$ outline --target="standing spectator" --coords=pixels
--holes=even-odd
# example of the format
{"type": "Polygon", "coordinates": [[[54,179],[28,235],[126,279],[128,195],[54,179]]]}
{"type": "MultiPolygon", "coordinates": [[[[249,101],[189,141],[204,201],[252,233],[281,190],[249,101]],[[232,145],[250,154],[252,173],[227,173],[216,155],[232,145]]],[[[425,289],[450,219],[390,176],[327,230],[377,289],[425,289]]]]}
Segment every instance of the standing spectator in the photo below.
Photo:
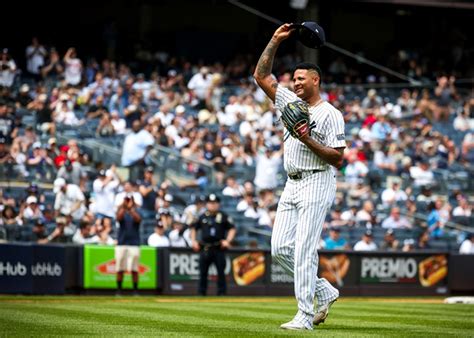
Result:
{"type": "Polygon", "coordinates": [[[140,176],[140,171],[143,170],[148,161],[148,153],[152,150],[154,143],[154,137],[145,129],[141,129],[141,122],[137,120],[133,122],[132,128],[132,132],[127,135],[124,141],[121,161],[123,166],[130,167],[132,179],[136,179],[140,176]]]}
{"type": "Polygon", "coordinates": [[[396,228],[398,229],[403,228],[408,229],[412,228],[412,224],[404,217],[400,215],[400,208],[394,206],[391,210],[390,215],[389,217],[385,219],[382,223],[382,227],[388,229],[392,229],[396,228]]]}
{"type": "Polygon", "coordinates": [[[278,183],[278,174],[280,167],[282,163],[282,150],[274,152],[268,145],[263,152],[259,152],[256,157],[256,170],[254,182],[257,190],[268,189],[273,189],[277,187],[278,183]]]}
{"type": "Polygon", "coordinates": [[[456,89],[454,84],[455,82],[455,77],[453,76],[448,77],[443,75],[438,78],[437,81],[438,84],[434,92],[436,99],[436,107],[434,111],[434,117],[435,121],[448,121],[449,117],[451,113],[451,103],[452,99],[456,97],[456,89]]]}
{"type": "Polygon", "coordinates": [[[206,97],[209,90],[212,84],[212,76],[209,72],[209,67],[201,67],[199,73],[196,73],[189,81],[187,86],[198,100],[197,109],[202,109],[206,108],[206,97]]]}
{"type": "Polygon", "coordinates": [[[10,88],[13,84],[17,69],[15,61],[11,57],[7,48],[4,48],[0,56],[0,87],[5,87],[10,88]]]}
{"type": "Polygon", "coordinates": [[[116,215],[116,219],[120,226],[118,230],[118,242],[115,250],[115,254],[117,277],[117,291],[119,295],[121,293],[124,273],[128,271],[132,273],[132,279],[134,292],[138,293],[139,272],[140,240],[139,229],[141,221],[141,217],[138,212],[137,207],[132,196],[126,196],[119,208],[116,215]]]}
{"type": "Polygon", "coordinates": [[[65,67],[65,79],[66,83],[73,86],[77,86],[81,82],[82,74],[82,62],[77,56],[75,48],[69,48],[66,53],[64,57],[65,67]]]}
{"type": "Polygon", "coordinates": [[[354,251],[373,251],[377,250],[377,246],[373,241],[373,235],[371,230],[367,230],[363,235],[361,240],[357,242],[354,246],[354,251]]]}
{"type": "Polygon", "coordinates": [[[78,161],[71,162],[73,161],[66,159],[61,167],[58,171],[57,178],[64,178],[68,182],[72,183],[79,186],[82,186],[84,182],[87,178],[87,174],[78,161]]]}
{"type": "Polygon", "coordinates": [[[147,239],[148,246],[155,247],[169,247],[170,245],[170,241],[168,237],[166,236],[164,227],[160,220],[158,220],[155,226],[155,232],[149,236],[148,241],[147,239]]]}
{"type": "Polygon", "coordinates": [[[139,190],[138,190],[142,197],[143,203],[141,210],[142,214],[145,219],[151,218],[155,218],[156,213],[155,204],[157,196],[158,196],[156,190],[157,185],[153,176],[154,168],[150,166],[145,169],[143,178],[139,184],[139,190]]]}
{"type": "MultiPolygon", "coordinates": [[[[13,141],[18,134],[19,127],[19,123],[15,121],[15,119],[9,114],[8,107],[6,101],[0,100],[0,137],[5,138],[5,144],[11,145],[13,141]]],[[[1,82],[0,85],[1,87],[1,82]]]]}
{"type": "Polygon", "coordinates": [[[59,54],[55,48],[51,48],[49,55],[49,59],[47,64],[45,66],[41,68],[41,73],[43,77],[43,78],[50,79],[53,85],[55,84],[55,83],[62,75],[64,71],[64,67],[60,59],[60,58],[59,54]]]}
{"type": "Polygon", "coordinates": [[[93,183],[93,189],[95,196],[95,215],[98,220],[101,220],[106,232],[110,233],[115,215],[114,208],[115,196],[116,190],[120,183],[120,182],[115,173],[115,168],[113,165],[110,170],[106,171],[105,169],[100,170],[98,177],[93,183]]]}
{"type": "Polygon", "coordinates": [[[430,232],[432,238],[438,238],[444,235],[444,224],[441,217],[440,210],[442,208],[443,204],[442,200],[438,200],[430,203],[428,207],[429,214],[427,220],[427,225],[430,232]]]}
{"type": "Polygon", "coordinates": [[[41,78],[40,73],[41,69],[45,63],[45,59],[47,55],[47,51],[39,42],[37,37],[33,37],[31,45],[26,48],[27,70],[29,74],[35,81],[39,81],[41,78]]]}
{"type": "Polygon", "coordinates": [[[461,254],[468,254],[473,255],[474,253],[474,235],[473,233],[469,233],[466,237],[466,238],[462,243],[460,247],[459,252],[461,254]]]}
{"type": "Polygon", "coordinates": [[[114,206],[115,204],[115,210],[119,210],[118,209],[123,203],[123,202],[127,196],[128,197],[132,196],[134,200],[134,204],[139,208],[142,207],[143,203],[142,197],[140,193],[137,191],[135,182],[134,182],[130,180],[124,183],[123,187],[123,191],[120,192],[116,194],[115,199],[114,206]]]}

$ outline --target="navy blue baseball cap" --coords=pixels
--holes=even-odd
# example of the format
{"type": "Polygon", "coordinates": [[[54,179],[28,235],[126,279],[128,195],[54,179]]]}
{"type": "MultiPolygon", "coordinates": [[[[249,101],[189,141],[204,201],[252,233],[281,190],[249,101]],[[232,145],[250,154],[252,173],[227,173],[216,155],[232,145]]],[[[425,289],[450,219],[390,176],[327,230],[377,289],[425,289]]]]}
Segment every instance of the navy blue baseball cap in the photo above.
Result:
{"type": "Polygon", "coordinates": [[[310,48],[318,49],[324,45],[326,41],[324,29],[319,25],[315,22],[308,21],[300,24],[292,24],[289,28],[295,28],[297,32],[296,36],[298,40],[306,46],[310,48]]]}
{"type": "Polygon", "coordinates": [[[215,194],[210,194],[207,198],[207,202],[215,202],[219,203],[220,202],[220,198],[215,194]]]}

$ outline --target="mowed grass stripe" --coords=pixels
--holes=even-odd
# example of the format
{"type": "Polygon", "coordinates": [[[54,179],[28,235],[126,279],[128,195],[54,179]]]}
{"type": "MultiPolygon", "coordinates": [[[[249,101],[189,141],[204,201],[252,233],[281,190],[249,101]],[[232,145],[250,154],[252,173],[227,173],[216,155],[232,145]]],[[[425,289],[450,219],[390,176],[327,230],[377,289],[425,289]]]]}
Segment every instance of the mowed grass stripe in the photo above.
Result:
{"type": "Polygon", "coordinates": [[[417,314],[424,314],[428,309],[431,314],[444,316],[447,315],[466,317],[474,316],[474,307],[457,304],[450,305],[438,304],[428,304],[412,306],[411,304],[391,304],[383,306],[376,304],[368,305],[364,303],[347,305],[347,303],[342,303],[336,302],[333,307],[350,311],[352,310],[361,313],[387,312],[387,311],[393,314],[399,314],[403,315],[408,313],[416,315],[417,314]]]}
{"type": "Polygon", "coordinates": [[[73,316],[99,323],[103,323],[110,322],[119,324],[124,323],[142,328],[147,326],[154,329],[156,333],[179,333],[186,334],[195,331],[199,334],[223,335],[225,331],[229,334],[242,336],[248,335],[252,332],[266,334],[271,329],[276,327],[276,324],[261,322],[257,323],[249,317],[245,317],[246,321],[237,326],[235,322],[226,318],[210,317],[207,315],[184,310],[169,311],[169,309],[162,309],[164,311],[150,312],[148,308],[144,311],[138,311],[133,309],[121,308],[112,309],[108,308],[103,309],[96,307],[92,308],[82,305],[75,304],[63,305],[56,304],[47,307],[36,305],[29,305],[28,311],[40,311],[45,314],[49,314],[55,316],[66,313],[73,316]]]}

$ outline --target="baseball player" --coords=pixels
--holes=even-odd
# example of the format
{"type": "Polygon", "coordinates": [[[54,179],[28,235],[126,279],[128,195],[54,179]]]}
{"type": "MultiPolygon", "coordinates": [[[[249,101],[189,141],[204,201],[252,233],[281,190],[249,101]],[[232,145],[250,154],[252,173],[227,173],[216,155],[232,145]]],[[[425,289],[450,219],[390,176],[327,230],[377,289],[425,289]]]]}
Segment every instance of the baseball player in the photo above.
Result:
{"type": "Polygon", "coordinates": [[[342,114],[329,103],[322,100],[320,96],[321,71],[318,66],[310,63],[303,63],[296,66],[293,75],[295,93],[279,85],[271,73],[274,57],[279,44],[289,37],[293,30],[290,24],[283,24],[276,31],[258,61],[254,75],[258,84],[274,102],[279,116],[285,127],[284,142],[284,165],[288,178],[279,203],[272,236],[271,245],[273,259],[294,277],[295,296],[298,302],[298,312],[290,322],[281,325],[282,329],[301,330],[311,330],[327,318],[330,305],[339,297],[339,292],[326,279],[317,277],[318,261],[317,244],[319,243],[324,219],[334,199],[336,190],[336,179],[333,167],[341,168],[345,144],[344,123],[342,114]],[[317,301],[316,312],[314,308],[314,297],[317,301]]]}

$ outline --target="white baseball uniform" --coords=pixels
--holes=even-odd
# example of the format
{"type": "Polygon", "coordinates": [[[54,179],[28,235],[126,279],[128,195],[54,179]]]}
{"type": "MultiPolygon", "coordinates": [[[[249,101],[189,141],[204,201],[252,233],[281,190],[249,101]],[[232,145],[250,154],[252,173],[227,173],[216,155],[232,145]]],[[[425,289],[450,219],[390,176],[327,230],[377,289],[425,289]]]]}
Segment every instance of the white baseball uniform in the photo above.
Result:
{"type": "MultiPolygon", "coordinates": [[[[318,261],[317,245],[319,242],[325,217],[331,206],[335,197],[336,187],[336,181],[334,168],[315,154],[305,145],[286,131],[284,138],[284,167],[289,176],[279,203],[272,235],[271,246],[273,259],[283,267],[290,275],[294,276],[295,295],[298,302],[298,312],[294,319],[306,326],[311,326],[314,315],[314,296],[317,300],[318,309],[338,297],[339,293],[326,279],[317,277],[318,261]],[[295,174],[299,174],[302,178],[296,179],[290,178],[295,174]]],[[[346,147],[344,128],[344,121],[341,113],[328,102],[323,102],[314,106],[309,107],[311,130],[311,136],[322,145],[333,148],[346,147]]],[[[282,86],[278,86],[275,99],[276,108],[281,112],[288,103],[300,100],[295,94],[282,86]]]]}

